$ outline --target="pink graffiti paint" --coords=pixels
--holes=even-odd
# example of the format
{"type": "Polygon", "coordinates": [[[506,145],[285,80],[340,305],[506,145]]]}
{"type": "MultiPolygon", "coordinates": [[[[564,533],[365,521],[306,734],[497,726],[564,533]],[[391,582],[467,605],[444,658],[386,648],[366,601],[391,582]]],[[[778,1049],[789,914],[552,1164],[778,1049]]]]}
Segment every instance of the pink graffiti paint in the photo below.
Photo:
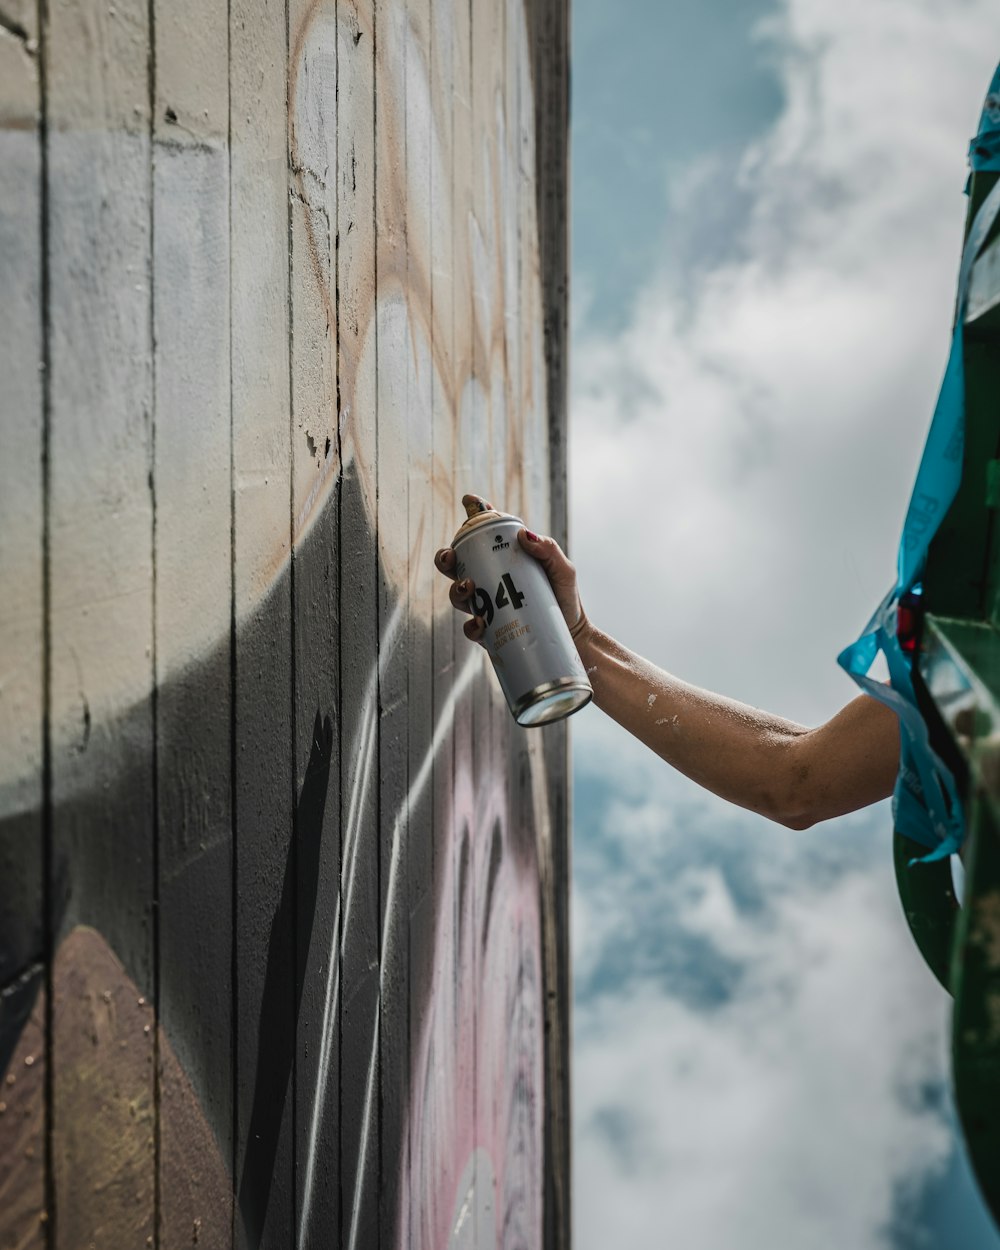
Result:
{"type": "Polygon", "coordinates": [[[506,770],[473,776],[470,745],[458,742],[453,804],[438,845],[444,861],[430,992],[412,1065],[410,1102],[407,1119],[410,1160],[400,1188],[398,1250],[452,1250],[541,1244],[543,1149],[543,1002],[537,865],[515,851],[510,833],[506,770]]]}

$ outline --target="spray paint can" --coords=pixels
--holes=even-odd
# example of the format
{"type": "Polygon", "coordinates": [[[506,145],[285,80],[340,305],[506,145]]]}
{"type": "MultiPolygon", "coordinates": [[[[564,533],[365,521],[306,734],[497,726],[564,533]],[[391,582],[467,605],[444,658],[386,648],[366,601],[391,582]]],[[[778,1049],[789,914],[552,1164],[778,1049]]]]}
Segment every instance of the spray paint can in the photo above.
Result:
{"type": "Polygon", "coordinates": [[[476,587],[472,610],[487,623],[483,640],[511,712],[521,726],[542,726],[572,714],[593,698],[592,688],[544,569],[520,547],[516,537],[523,524],[521,518],[489,509],[481,498],[469,495],[463,498],[468,517],[453,538],[457,579],[471,578],[476,587]]]}

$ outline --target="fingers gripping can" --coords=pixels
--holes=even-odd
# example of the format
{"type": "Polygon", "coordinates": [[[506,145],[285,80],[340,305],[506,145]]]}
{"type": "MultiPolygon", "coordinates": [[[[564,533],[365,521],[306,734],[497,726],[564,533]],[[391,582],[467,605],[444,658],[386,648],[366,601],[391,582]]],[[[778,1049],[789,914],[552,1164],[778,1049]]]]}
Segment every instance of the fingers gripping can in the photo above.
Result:
{"type": "Polygon", "coordinates": [[[476,587],[472,611],[485,620],[486,628],[483,640],[511,712],[521,726],[540,726],[570,715],[593,699],[593,690],[543,567],[522,549],[516,537],[523,524],[520,518],[491,509],[478,497],[466,496],[464,500],[468,516],[451,543],[456,555],[456,578],[471,578],[476,587]]]}

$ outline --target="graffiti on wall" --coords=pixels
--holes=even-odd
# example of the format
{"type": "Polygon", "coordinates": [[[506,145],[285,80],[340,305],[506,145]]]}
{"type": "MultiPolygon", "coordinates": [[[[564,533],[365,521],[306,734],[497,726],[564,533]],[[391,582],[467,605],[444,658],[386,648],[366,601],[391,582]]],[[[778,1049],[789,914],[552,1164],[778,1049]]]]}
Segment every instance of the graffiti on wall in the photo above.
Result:
{"type": "Polygon", "coordinates": [[[43,29],[27,4],[0,26],[0,154],[17,174],[0,195],[0,274],[12,297],[3,320],[10,457],[0,472],[0,564],[14,593],[0,609],[0,1069],[0,1240],[21,1243],[312,1245],[541,1246],[546,1162],[546,918],[539,859],[552,835],[551,794],[565,783],[558,733],[515,729],[478,651],[465,644],[430,561],[454,528],[460,493],[478,488],[542,527],[552,524],[539,242],[533,38],[522,0],[494,4],[403,0],[248,0],[195,5],[79,4],[53,0],[43,29]]]}

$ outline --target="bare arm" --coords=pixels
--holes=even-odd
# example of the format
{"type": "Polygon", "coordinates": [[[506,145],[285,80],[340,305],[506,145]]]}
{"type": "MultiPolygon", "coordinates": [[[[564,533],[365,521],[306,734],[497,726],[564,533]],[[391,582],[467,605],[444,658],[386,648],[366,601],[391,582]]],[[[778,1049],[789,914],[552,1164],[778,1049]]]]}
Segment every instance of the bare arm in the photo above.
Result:
{"type": "MultiPolygon", "coordinates": [[[[690,685],[643,659],[592,625],[583,613],[574,567],[554,540],[520,531],[520,545],[544,566],[594,688],[596,705],[662,758],[701,786],[726,799],[797,830],[868,805],[890,795],[898,768],[899,736],[896,716],[867,694],[857,697],[827,722],[814,730],[690,685]]],[[[468,581],[452,585],[451,603],[467,613],[475,587],[468,581]]],[[[436,555],[438,569],[454,579],[454,553],[445,548],[436,555]]],[[[464,628],[469,640],[480,641],[485,623],[471,615],[464,628]]]]}
{"type": "Polygon", "coordinates": [[[688,684],[643,659],[588,623],[577,635],[577,645],[593,686],[597,705],[664,760],[709,791],[797,830],[867,805],[891,794],[898,765],[898,724],[892,712],[865,694],[855,699],[824,725],[811,729],[688,684]]]}

